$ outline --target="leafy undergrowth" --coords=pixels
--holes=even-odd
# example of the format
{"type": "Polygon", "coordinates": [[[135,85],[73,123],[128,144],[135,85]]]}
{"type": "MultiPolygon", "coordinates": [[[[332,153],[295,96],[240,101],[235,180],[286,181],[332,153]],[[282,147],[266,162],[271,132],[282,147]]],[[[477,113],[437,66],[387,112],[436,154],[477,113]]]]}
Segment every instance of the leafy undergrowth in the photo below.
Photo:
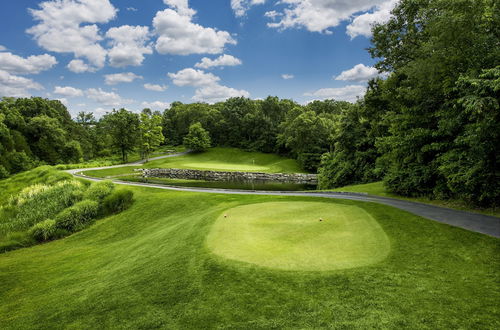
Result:
{"type": "Polygon", "coordinates": [[[215,328],[262,329],[277,328],[423,328],[434,329],[457,328],[500,328],[500,322],[500,279],[499,240],[494,238],[424,219],[396,209],[378,204],[316,198],[209,194],[167,191],[133,186],[135,203],[123,213],[103,219],[87,229],[60,240],[0,255],[0,323],[4,329],[51,328],[160,328],[183,329],[215,328]],[[207,236],[217,218],[227,210],[245,204],[277,201],[302,202],[313,201],[360,207],[370,214],[379,224],[389,239],[391,251],[385,259],[370,266],[335,271],[317,272],[283,271],[226,259],[213,255],[207,247],[207,236]]]}
{"type": "Polygon", "coordinates": [[[394,198],[424,203],[466,211],[480,213],[487,215],[495,216],[500,218],[500,208],[478,208],[472,207],[465,202],[457,200],[443,200],[431,199],[423,197],[406,197],[388,192],[384,186],[382,181],[374,182],[375,183],[362,184],[347,186],[338,188],[330,191],[354,192],[357,193],[365,193],[378,196],[394,198]]]}
{"type": "Polygon", "coordinates": [[[63,237],[87,227],[97,219],[126,209],[132,202],[132,196],[130,191],[119,190],[115,191],[115,184],[106,181],[94,183],[90,185],[84,183],[49,167],[43,167],[21,174],[0,182],[0,187],[11,192],[10,198],[0,200],[0,252],[3,252],[33,245],[40,242],[45,242],[63,237]],[[38,183],[28,185],[35,174],[37,178],[38,183]],[[14,192],[13,186],[17,187],[18,192],[14,192]]]}

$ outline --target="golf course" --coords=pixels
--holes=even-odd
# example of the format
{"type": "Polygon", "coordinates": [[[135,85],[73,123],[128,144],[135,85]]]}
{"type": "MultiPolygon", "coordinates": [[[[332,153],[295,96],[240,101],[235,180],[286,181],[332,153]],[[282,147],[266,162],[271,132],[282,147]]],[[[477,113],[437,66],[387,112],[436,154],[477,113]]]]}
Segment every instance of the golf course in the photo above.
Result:
{"type": "MultiPolygon", "coordinates": [[[[367,328],[376,324],[383,328],[408,327],[497,327],[500,309],[496,303],[500,295],[498,286],[500,261],[498,239],[425,219],[398,209],[375,203],[311,197],[297,197],[212,194],[129,186],[134,194],[134,202],[130,208],[118,214],[101,219],[91,226],[70,236],[43,244],[0,254],[0,322],[5,329],[47,328],[214,328],[222,324],[229,328],[305,328],[340,327],[367,328]]],[[[38,179],[38,183],[67,178],[68,173],[46,168],[42,177],[37,169],[0,181],[3,201],[38,179]]],[[[216,167],[208,152],[205,158],[199,156],[195,167],[216,167]]],[[[251,157],[242,157],[227,164],[235,171],[251,157]]],[[[181,164],[181,159],[192,159],[186,155],[154,161],[181,164]]]]}

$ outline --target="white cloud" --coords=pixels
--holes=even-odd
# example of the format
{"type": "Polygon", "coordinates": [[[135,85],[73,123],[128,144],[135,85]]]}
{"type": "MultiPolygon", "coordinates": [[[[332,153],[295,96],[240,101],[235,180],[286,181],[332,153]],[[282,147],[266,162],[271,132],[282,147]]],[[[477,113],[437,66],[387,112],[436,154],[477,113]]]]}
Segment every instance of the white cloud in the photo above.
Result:
{"type": "Polygon", "coordinates": [[[170,108],[170,103],[166,102],[159,101],[156,101],[152,102],[142,102],[141,105],[144,108],[148,108],[154,111],[155,110],[164,110],[170,108]]]}
{"type": "Polygon", "coordinates": [[[391,15],[391,11],[395,6],[399,0],[389,0],[379,5],[378,5],[374,11],[370,13],[366,13],[358,16],[353,19],[352,23],[347,26],[346,30],[347,34],[351,37],[351,39],[361,35],[361,36],[370,37],[371,35],[371,30],[374,24],[382,24],[386,22],[390,19],[391,15]]]}
{"type": "Polygon", "coordinates": [[[217,83],[221,79],[211,73],[207,73],[201,70],[197,70],[192,68],[187,68],[175,73],[168,73],[168,75],[172,80],[175,85],[180,86],[192,86],[196,87],[209,85],[217,83]]]}
{"type": "Polygon", "coordinates": [[[0,53],[1,51],[5,51],[8,49],[2,45],[0,45],[0,53]]]}
{"type": "Polygon", "coordinates": [[[134,7],[127,7],[126,10],[129,11],[135,12],[139,10],[138,9],[134,7]]]}
{"type": "Polygon", "coordinates": [[[278,11],[273,10],[271,11],[266,12],[264,16],[269,18],[274,19],[277,17],[282,16],[282,14],[277,12],[278,11]]]}
{"type": "Polygon", "coordinates": [[[350,81],[365,82],[380,75],[377,69],[373,67],[368,67],[363,64],[359,64],[348,70],[341,72],[341,74],[335,77],[335,80],[344,81],[350,81]]]}
{"type": "Polygon", "coordinates": [[[135,26],[123,25],[123,26],[111,28],[106,32],[106,37],[112,39],[111,45],[113,46],[108,53],[110,65],[114,67],[137,66],[141,65],[144,59],[144,54],[152,54],[153,51],[151,45],[146,45],[149,39],[149,28],[146,26],[135,26]]]}
{"type": "Polygon", "coordinates": [[[339,25],[342,21],[350,19],[352,15],[357,12],[366,11],[388,0],[293,0],[281,0],[279,3],[287,7],[281,12],[269,12],[267,16],[273,19],[273,22],[268,23],[268,27],[283,29],[303,27],[312,32],[332,33],[328,29],[339,25]]]}
{"type": "Polygon", "coordinates": [[[195,91],[195,94],[192,99],[195,101],[202,102],[213,103],[220,102],[232,97],[249,97],[250,93],[244,90],[239,90],[225,86],[217,84],[214,84],[206,86],[200,88],[195,91]]]}
{"type": "Polygon", "coordinates": [[[294,75],[290,74],[283,74],[281,75],[282,79],[283,79],[287,80],[295,78],[294,77],[294,75]]]}
{"type": "Polygon", "coordinates": [[[56,86],[54,89],[53,93],[55,94],[64,96],[69,97],[76,97],[83,96],[83,91],[79,89],[73,87],[67,86],[66,87],[56,86]]]}
{"type": "Polygon", "coordinates": [[[37,74],[41,72],[49,69],[53,67],[57,62],[55,57],[47,54],[39,55],[33,55],[26,58],[13,54],[9,52],[0,52],[0,69],[11,73],[22,74],[37,74]]]}
{"type": "Polygon", "coordinates": [[[250,94],[244,90],[239,90],[218,84],[220,78],[211,73],[207,73],[201,70],[197,70],[192,68],[187,68],[175,73],[169,73],[168,75],[176,86],[188,86],[197,87],[195,94],[192,98],[195,101],[213,103],[225,100],[227,98],[240,96],[249,97],[250,94]]]}
{"type": "Polygon", "coordinates": [[[106,50],[98,43],[103,39],[96,24],[86,24],[89,23],[106,23],[115,18],[117,10],[108,0],[62,0],[58,1],[44,1],[39,4],[40,9],[31,9],[29,10],[35,20],[40,22],[26,31],[33,36],[39,46],[50,51],[64,53],[73,53],[76,58],[86,58],[91,65],[96,68],[100,68],[104,66],[106,55],[106,50]]]}
{"type": "Polygon", "coordinates": [[[113,85],[121,83],[128,83],[132,82],[137,79],[143,79],[143,77],[135,74],[131,72],[123,72],[125,73],[121,73],[104,75],[105,79],[105,84],[109,85],[113,85]]]}
{"type": "Polygon", "coordinates": [[[264,4],[266,0],[231,0],[231,7],[237,17],[241,17],[245,15],[246,12],[251,6],[260,4],[264,4]]]}
{"type": "Polygon", "coordinates": [[[31,95],[27,90],[42,90],[43,88],[41,85],[30,79],[10,74],[9,72],[0,69],[0,97],[4,96],[15,97],[23,97],[31,95]]]}
{"type": "Polygon", "coordinates": [[[129,104],[134,101],[129,99],[124,99],[119,95],[113,92],[104,92],[101,88],[95,89],[96,88],[91,88],[87,89],[85,93],[88,98],[93,100],[99,103],[109,106],[113,106],[117,107],[125,104],[129,104]]]}
{"type": "Polygon", "coordinates": [[[75,59],[75,60],[70,61],[67,66],[67,68],[71,71],[76,73],[91,72],[95,72],[96,70],[97,69],[91,66],[90,66],[83,61],[79,59],[75,59]]]}
{"type": "Polygon", "coordinates": [[[212,67],[233,66],[241,65],[242,64],[241,60],[233,56],[225,54],[224,54],[213,60],[209,58],[206,57],[202,58],[201,62],[195,64],[195,67],[206,69],[208,69],[212,67]]]}
{"type": "Polygon", "coordinates": [[[161,54],[187,55],[192,54],[204,54],[202,53],[215,54],[222,53],[226,44],[236,44],[236,42],[227,31],[219,31],[213,28],[207,28],[192,22],[195,11],[189,8],[186,0],[164,0],[165,4],[169,5],[172,9],[167,9],[157,12],[153,20],[153,25],[158,36],[155,46],[156,50],[161,54]]]}
{"type": "Polygon", "coordinates": [[[146,83],[145,85],[144,83],[144,88],[151,91],[155,91],[160,92],[164,91],[169,87],[165,85],[154,84],[146,83]]]}
{"type": "Polygon", "coordinates": [[[314,92],[310,93],[305,93],[304,96],[311,96],[315,99],[319,99],[321,100],[328,99],[343,100],[341,101],[355,102],[358,97],[362,97],[366,91],[366,86],[360,85],[348,85],[348,86],[337,88],[328,88],[320,89],[314,92]]]}

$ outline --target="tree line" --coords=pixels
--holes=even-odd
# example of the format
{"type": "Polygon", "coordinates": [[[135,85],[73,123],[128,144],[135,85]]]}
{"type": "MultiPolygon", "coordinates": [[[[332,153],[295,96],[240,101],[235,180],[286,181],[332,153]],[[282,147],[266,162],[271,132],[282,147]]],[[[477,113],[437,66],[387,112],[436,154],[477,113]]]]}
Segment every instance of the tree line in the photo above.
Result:
{"type": "Polygon", "coordinates": [[[293,101],[270,96],[263,100],[233,98],[214,104],[199,103],[185,104],[176,101],[165,112],[153,112],[146,108],[140,115],[123,109],[114,110],[97,120],[89,113],[80,113],[74,121],[60,102],[37,98],[25,99],[4,98],[0,105],[0,172],[16,173],[42,161],[51,164],[103,157],[119,152],[124,162],[131,151],[138,149],[145,158],[159,144],[180,145],[187,144],[189,148],[201,151],[210,146],[228,146],[251,150],[285,155],[297,159],[306,170],[319,173],[320,188],[324,189],[383,180],[389,191],[406,196],[424,196],[443,199],[461,199],[479,206],[500,205],[500,172],[498,147],[500,143],[500,11],[498,2],[487,0],[402,0],[396,7],[390,20],[374,27],[370,53],[377,61],[376,67],[386,75],[369,81],[365,96],[354,103],[332,100],[316,101],[303,105],[293,101]]]}

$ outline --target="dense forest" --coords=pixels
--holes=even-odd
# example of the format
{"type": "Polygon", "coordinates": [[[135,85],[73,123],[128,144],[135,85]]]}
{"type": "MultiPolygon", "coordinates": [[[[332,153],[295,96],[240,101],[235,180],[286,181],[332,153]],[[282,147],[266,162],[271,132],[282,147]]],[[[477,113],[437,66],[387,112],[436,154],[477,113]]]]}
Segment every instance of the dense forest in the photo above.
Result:
{"type": "Polygon", "coordinates": [[[500,205],[500,104],[500,4],[491,0],[405,0],[398,3],[389,22],[374,27],[370,54],[378,61],[376,66],[383,75],[369,82],[365,96],[354,104],[335,100],[316,101],[303,105],[290,100],[271,97],[261,100],[234,98],[216,104],[175,102],[162,113],[145,109],[139,114],[123,109],[111,111],[98,120],[90,113],[80,113],[74,120],[61,102],[37,98],[4,98],[0,103],[0,178],[43,164],[71,163],[119,154],[125,162],[129,153],[138,149],[146,159],[152,150],[161,144],[178,145],[184,143],[196,150],[203,150],[209,146],[230,146],[245,149],[286,155],[296,158],[306,170],[319,173],[321,188],[332,188],[352,184],[382,180],[390,191],[407,196],[424,196],[443,199],[460,199],[479,206],[500,205]]]}

